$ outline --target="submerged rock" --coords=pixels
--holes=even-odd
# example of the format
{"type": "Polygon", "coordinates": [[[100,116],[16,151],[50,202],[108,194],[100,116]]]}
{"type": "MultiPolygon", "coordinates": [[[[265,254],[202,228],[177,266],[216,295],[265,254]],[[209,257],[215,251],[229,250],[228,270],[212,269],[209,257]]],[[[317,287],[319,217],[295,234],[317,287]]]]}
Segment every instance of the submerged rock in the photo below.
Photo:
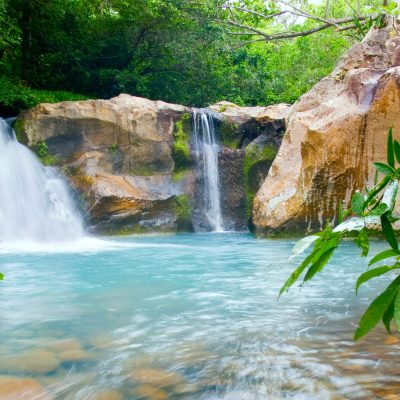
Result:
{"type": "Polygon", "coordinates": [[[15,373],[38,374],[46,374],[52,372],[57,369],[60,363],[58,359],[54,355],[54,354],[46,350],[36,349],[38,350],[31,350],[17,355],[4,357],[0,359],[0,372],[7,373],[15,373]]]}
{"type": "Polygon", "coordinates": [[[357,44],[345,55],[332,74],[318,83],[293,106],[287,118],[287,129],[282,145],[267,177],[256,196],[253,211],[253,221],[258,232],[299,231],[320,229],[327,221],[335,219],[339,202],[344,200],[348,205],[352,193],[356,190],[362,190],[366,184],[372,185],[375,172],[372,163],[376,161],[384,161],[386,157],[386,143],[388,129],[393,125],[395,137],[400,140],[400,38],[393,28],[372,29],[361,43],[357,44]]]}
{"type": "Polygon", "coordinates": [[[164,400],[168,399],[168,394],[163,390],[154,386],[145,384],[147,385],[141,385],[136,388],[135,387],[134,394],[136,394],[140,399],[157,400],[164,400]]]}
{"type": "Polygon", "coordinates": [[[129,375],[131,379],[137,383],[143,384],[147,384],[163,388],[178,385],[184,383],[184,378],[180,374],[170,371],[160,369],[144,368],[132,371],[129,375]]]}
{"type": "Polygon", "coordinates": [[[0,376],[0,400],[30,400],[34,399],[39,400],[50,400],[50,398],[42,387],[39,382],[31,378],[23,378],[11,376],[0,376]]]}

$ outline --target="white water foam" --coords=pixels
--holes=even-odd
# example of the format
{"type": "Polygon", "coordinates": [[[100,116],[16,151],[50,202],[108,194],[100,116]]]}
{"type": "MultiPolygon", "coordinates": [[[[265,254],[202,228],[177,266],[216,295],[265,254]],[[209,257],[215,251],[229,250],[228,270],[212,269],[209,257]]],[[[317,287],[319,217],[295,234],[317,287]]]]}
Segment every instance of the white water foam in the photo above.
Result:
{"type": "Polygon", "coordinates": [[[15,246],[19,243],[52,243],[69,242],[83,238],[85,234],[82,217],[78,211],[66,182],[54,167],[44,167],[32,151],[19,143],[16,138],[15,133],[5,120],[0,119],[0,247],[15,246]]]}
{"type": "Polygon", "coordinates": [[[219,145],[217,141],[216,132],[212,117],[209,111],[205,110],[195,110],[193,117],[194,123],[193,127],[194,143],[196,158],[201,161],[205,183],[203,198],[204,204],[204,211],[207,219],[212,231],[219,232],[224,232],[224,225],[221,208],[220,183],[219,177],[218,158],[219,145]]]}

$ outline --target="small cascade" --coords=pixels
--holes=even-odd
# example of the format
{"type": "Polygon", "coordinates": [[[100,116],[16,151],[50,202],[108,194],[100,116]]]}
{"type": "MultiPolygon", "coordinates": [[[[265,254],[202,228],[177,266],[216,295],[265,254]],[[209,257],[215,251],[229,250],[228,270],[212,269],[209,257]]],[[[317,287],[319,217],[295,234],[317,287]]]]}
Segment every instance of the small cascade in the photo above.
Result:
{"type": "Polygon", "coordinates": [[[220,181],[219,176],[218,157],[219,147],[217,139],[216,131],[211,112],[207,110],[200,109],[193,112],[193,131],[192,133],[194,152],[202,182],[198,199],[198,207],[203,221],[199,224],[193,224],[201,226],[198,230],[209,230],[219,232],[224,231],[224,223],[221,208],[220,181]]]}
{"type": "Polygon", "coordinates": [[[68,241],[80,238],[84,235],[83,221],[75,205],[69,189],[65,181],[59,174],[56,168],[43,166],[33,152],[18,142],[13,130],[5,120],[0,119],[0,248],[4,243],[29,242],[55,242],[68,241]]]}

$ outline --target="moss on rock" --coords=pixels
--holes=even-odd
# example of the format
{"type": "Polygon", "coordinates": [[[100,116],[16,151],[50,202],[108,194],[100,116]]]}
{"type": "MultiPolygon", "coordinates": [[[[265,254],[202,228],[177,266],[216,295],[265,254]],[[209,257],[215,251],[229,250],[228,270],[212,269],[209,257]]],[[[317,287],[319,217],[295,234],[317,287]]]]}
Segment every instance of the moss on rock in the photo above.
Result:
{"type": "Polygon", "coordinates": [[[238,149],[240,144],[240,124],[232,122],[226,121],[220,121],[218,128],[219,140],[222,145],[229,148],[238,149]]]}
{"type": "Polygon", "coordinates": [[[181,118],[177,120],[175,124],[173,133],[174,141],[172,147],[172,155],[175,165],[174,171],[179,171],[187,169],[192,163],[192,159],[190,151],[190,113],[184,113],[181,118]]]}

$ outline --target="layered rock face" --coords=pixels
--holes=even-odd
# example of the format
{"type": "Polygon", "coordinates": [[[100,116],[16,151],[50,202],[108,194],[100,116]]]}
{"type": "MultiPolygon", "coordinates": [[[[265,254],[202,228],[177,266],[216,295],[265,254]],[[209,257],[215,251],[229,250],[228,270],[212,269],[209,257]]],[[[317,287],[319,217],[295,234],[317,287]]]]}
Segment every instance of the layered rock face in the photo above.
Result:
{"type": "MultiPolygon", "coordinates": [[[[44,158],[61,167],[83,200],[89,225],[96,232],[112,233],[191,230],[191,215],[199,179],[196,175],[190,148],[191,109],[182,106],[125,95],[121,95],[110,100],[95,100],[39,105],[21,114],[16,121],[16,128],[19,139],[34,149],[44,149],[47,154],[44,158]]],[[[220,154],[220,166],[222,207],[233,229],[245,229],[247,224],[246,210],[246,178],[244,174],[244,165],[247,149],[251,149],[251,166],[260,168],[259,181],[266,175],[264,155],[274,156],[283,136],[284,121],[288,110],[288,106],[247,108],[235,106],[231,103],[222,102],[212,107],[223,144],[220,154]],[[274,151],[266,152],[271,147],[274,151]]]]}
{"type": "Polygon", "coordinates": [[[363,190],[365,184],[372,185],[375,172],[372,163],[376,161],[385,161],[387,133],[389,128],[393,125],[395,138],[400,140],[400,37],[395,29],[389,27],[380,30],[373,28],[361,43],[356,45],[345,55],[331,75],[319,82],[293,106],[287,118],[287,130],[280,149],[266,179],[255,197],[253,212],[253,221],[258,232],[301,232],[319,229],[328,221],[335,219],[339,201],[345,201],[348,205],[352,194],[357,189],[363,190]]]}
{"type": "Polygon", "coordinates": [[[176,122],[185,115],[189,115],[190,110],[185,107],[126,95],[121,95],[110,100],[96,100],[50,104],[42,104],[20,115],[16,123],[17,132],[31,148],[46,142],[49,154],[55,159],[56,164],[63,166],[73,185],[83,197],[86,206],[90,224],[97,231],[112,233],[124,232],[124,230],[173,230],[179,228],[179,220],[182,216],[176,210],[176,202],[180,196],[192,195],[191,175],[187,174],[176,183],[173,178],[174,162],[172,151],[173,134],[176,122]]]}

